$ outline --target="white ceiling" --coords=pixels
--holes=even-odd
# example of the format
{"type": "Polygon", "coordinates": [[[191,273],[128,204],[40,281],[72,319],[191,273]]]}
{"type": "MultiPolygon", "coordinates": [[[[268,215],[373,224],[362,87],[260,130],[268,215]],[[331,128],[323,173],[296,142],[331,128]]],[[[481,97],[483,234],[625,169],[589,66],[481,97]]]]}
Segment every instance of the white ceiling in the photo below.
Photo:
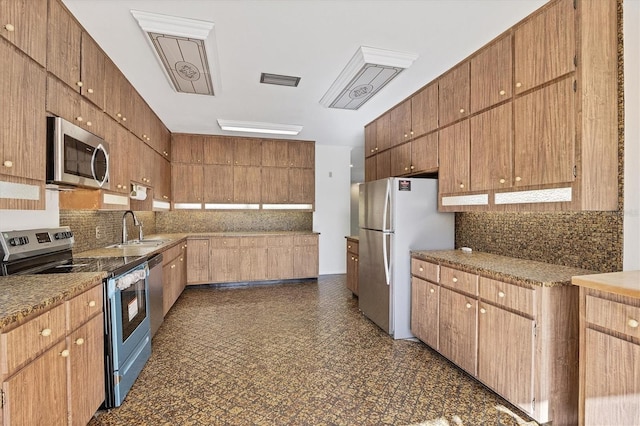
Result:
{"type": "Polygon", "coordinates": [[[222,119],[302,125],[305,129],[295,139],[315,140],[318,144],[362,147],[364,139],[363,126],[467,56],[543,4],[545,0],[196,0],[62,0],[82,25],[120,69],[171,131],[208,134],[232,134],[219,129],[216,119],[222,119]],[[177,93],[169,83],[137,22],[130,13],[132,9],[214,22],[219,62],[221,89],[215,97],[177,93]],[[417,60],[357,111],[328,109],[320,105],[319,101],[361,45],[418,54],[417,60]],[[299,76],[302,80],[297,88],[259,84],[260,72],[299,76]]]}

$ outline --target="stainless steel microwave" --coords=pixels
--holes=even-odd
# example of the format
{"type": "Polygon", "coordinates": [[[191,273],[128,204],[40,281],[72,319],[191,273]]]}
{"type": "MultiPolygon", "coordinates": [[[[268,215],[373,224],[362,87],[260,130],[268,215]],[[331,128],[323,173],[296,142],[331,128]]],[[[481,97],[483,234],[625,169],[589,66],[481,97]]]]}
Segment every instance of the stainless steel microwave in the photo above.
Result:
{"type": "Polygon", "coordinates": [[[47,183],[109,189],[109,155],[108,144],[102,139],[78,126],[59,117],[47,117],[47,183]]]}

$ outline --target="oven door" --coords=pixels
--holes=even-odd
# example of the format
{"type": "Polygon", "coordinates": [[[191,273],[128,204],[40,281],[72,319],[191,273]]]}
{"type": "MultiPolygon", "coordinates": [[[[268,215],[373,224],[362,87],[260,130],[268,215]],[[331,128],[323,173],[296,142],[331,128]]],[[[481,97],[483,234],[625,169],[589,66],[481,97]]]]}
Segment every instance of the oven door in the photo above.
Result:
{"type": "Polygon", "coordinates": [[[149,294],[148,279],[148,267],[146,262],[126,273],[107,280],[107,299],[108,311],[106,327],[108,331],[106,356],[107,364],[107,397],[105,403],[108,407],[116,407],[120,405],[142,369],[151,355],[149,294]]]}

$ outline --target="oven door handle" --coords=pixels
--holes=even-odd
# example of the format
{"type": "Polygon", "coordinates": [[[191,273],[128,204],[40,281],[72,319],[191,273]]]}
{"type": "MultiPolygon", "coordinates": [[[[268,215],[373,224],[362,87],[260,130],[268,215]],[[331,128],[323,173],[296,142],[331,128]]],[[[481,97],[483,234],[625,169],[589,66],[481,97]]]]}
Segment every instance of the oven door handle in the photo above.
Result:
{"type": "Polygon", "coordinates": [[[145,279],[147,274],[145,269],[140,269],[135,271],[128,273],[116,278],[115,283],[116,287],[120,290],[124,290],[128,288],[132,285],[137,282],[145,279]]]}

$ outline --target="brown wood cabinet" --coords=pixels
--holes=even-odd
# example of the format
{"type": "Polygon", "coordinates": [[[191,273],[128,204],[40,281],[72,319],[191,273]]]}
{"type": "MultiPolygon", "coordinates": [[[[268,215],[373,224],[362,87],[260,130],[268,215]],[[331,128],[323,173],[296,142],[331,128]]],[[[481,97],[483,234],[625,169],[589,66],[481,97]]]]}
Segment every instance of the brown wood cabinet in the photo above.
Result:
{"type": "MultiPolygon", "coordinates": [[[[369,158],[376,154],[377,140],[377,135],[376,131],[377,129],[377,125],[376,121],[366,124],[364,131],[365,134],[364,147],[365,162],[369,158]]],[[[367,167],[365,167],[365,175],[367,171],[367,167]]],[[[367,181],[370,179],[366,179],[367,181]]]]}
{"type": "Polygon", "coordinates": [[[267,267],[267,250],[265,237],[241,237],[239,244],[239,281],[255,281],[264,280],[268,274],[267,267]]]}
{"type": "Polygon", "coordinates": [[[408,99],[399,104],[392,109],[389,114],[390,120],[390,143],[392,147],[404,143],[411,139],[413,135],[412,126],[412,109],[411,111],[412,104],[410,99],[408,99]]]}
{"type": "Polygon", "coordinates": [[[0,35],[13,44],[41,65],[46,66],[47,28],[47,0],[2,0],[0,6],[0,35]]]}
{"type": "Polygon", "coordinates": [[[468,116],[470,107],[470,75],[469,73],[470,65],[468,61],[457,66],[438,79],[439,93],[438,115],[439,119],[439,126],[441,127],[464,118],[468,116]]]}
{"type": "Polygon", "coordinates": [[[507,33],[489,45],[481,49],[470,61],[470,108],[472,113],[481,111],[511,98],[513,85],[512,52],[511,34],[507,33]]]}
{"type": "Polygon", "coordinates": [[[438,128],[438,83],[430,83],[411,97],[411,128],[413,137],[419,137],[438,128]]]}
{"type": "Polygon", "coordinates": [[[54,115],[59,116],[72,123],[104,139],[105,131],[103,112],[82,97],[68,86],[50,74],[47,79],[46,109],[54,115]]]}
{"type": "Polygon", "coordinates": [[[390,158],[391,176],[401,176],[406,175],[411,173],[411,143],[403,143],[403,144],[395,146],[389,150],[390,154],[390,158]]]}
{"type": "Polygon", "coordinates": [[[438,132],[439,174],[439,194],[468,192],[470,185],[470,138],[469,121],[465,120],[454,125],[443,129],[438,132]]]}
{"type": "Polygon", "coordinates": [[[359,240],[351,237],[346,237],[346,286],[354,295],[359,296],[359,240]]]}
{"type": "Polygon", "coordinates": [[[97,44],[84,30],[81,37],[81,83],[80,90],[81,94],[92,102],[102,111],[105,109],[105,68],[106,56],[102,51],[97,44]]]}
{"type": "Polygon", "coordinates": [[[188,253],[187,262],[187,284],[206,283],[210,281],[210,238],[194,238],[187,238],[188,253]]]}
{"type": "Polygon", "coordinates": [[[209,281],[214,283],[235,282],[240,281],[240,259],[239,255],[240,249],[240,237],[212,237],[210,240],[210,261],[213,266],[210,269],[210,277],[209,281]]]}
{"type": "Polygon", "coordinates": [[[82,85],[80,71],[81,47],[81,40],[82,28],[60,0],[49,0],[49,6],[47,42],[47,70],[55,75],[67,85],[78,93],[82,85]]]}
{"type": "Polygon", "coordinates": [[[30,187],[29,195],[17,190],[14,197],[0,197],[0,209],[45,209],[44,186],[46,166],[46,125],[44,108],[46,79],[45,72],[38,64],[19,52],[4,39],[0,39],[0,55],[3,59],[3,77],[0,83],[0,105],[5,116],[5,123],[0,129],[0,180],[17,188],[30,187]],[[30,90],[23,90],[26,86],[30,90]],[[33,119],[40,116],[40,120],[33,119]]]}
{"type": "Polygon", "coordinates": [[[187,266],[188,262],[187,257],[187,252],[188,244],[186,240],[164,251],[163,252],[163,262],[162,266],[163,282],[163,315],[166,315],[182,293],[187,283],[187,266]]]}
{"type": "Polygon", "coordinates": [[[267,280],[284,279],[288,279],[293,277],[293,236],[274,236],[272,237],[266,237],[267,257],[267,280]]]}
{"type": "Polygon", "coordinates": [[[319,254],[318,241],[318,235],[298,235],[294,236],[293,264],[294,266],[294,278],[312,278],[318,276],[318,258],[319,254]]]}

